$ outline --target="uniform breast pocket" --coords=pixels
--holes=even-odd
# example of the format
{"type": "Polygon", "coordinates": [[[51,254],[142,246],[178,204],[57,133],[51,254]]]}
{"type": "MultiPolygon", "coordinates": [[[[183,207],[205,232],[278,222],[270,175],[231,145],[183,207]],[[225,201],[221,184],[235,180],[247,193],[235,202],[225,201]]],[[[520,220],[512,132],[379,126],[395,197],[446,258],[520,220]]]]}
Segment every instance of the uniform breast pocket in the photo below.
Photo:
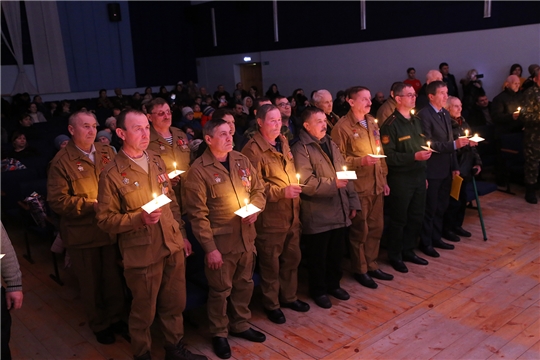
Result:
{"type": "Polygon", "coordinates": [[[124,198],[125,202],[126,210],[129,211],[133,211],[138,209],[143,206],[146,202],[141,191],[138,186],[133,184],[129,184],[119,188],[120,195],[124,198]]]}
{"type": "Polygon", "coordinates": [[[73,180],[73,187],[74,195],[89,198],[97,198],[97,179],[93,172],[85,170],[81,171],[74,172],[70,175],[73,180]]]}
{"type": "Polygon", "coordinates": [[[234,194],[234,190],[229,182],[224,182],[226,183],[222,183],[212,184],[211,189],[211,197],[214,198],[219,198],[223,197],[230,196],[234,194]]]}

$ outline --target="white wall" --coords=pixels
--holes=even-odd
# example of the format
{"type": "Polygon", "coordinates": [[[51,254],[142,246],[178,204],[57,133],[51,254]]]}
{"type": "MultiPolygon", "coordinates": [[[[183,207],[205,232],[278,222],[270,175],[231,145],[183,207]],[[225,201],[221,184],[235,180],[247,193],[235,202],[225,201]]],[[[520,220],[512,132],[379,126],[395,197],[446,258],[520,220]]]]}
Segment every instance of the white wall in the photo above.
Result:
{"type": "MultiPolygon", "coordinates": [[[[523,66],[524,78],[528,76],[527,67],[533,63],[540,63],[540,24],[523,26],[408,38],[331,46],[230,55],[202,58],[198,59],[199,86],[207,86],[209,92],[214,92],[218,84],[223,84],[230,93],[234,88],[234,84],[240,80],[234,70],[236,64],[242,63],[243,56],[251,56],[253,61],[269,62],[269,65],[262,65],[264,93],[273,82],[277,84],[281,94],[289,96],[295,88],[302,87],[308,97],[312,90],[326,88],[333,94],[350,86],[357,85],[367,86],[372,92],[383,91],[387,97],[392,82],[406,79],[406,68],[415,67],[419,81],[425,82],[425,74],[431,69],[438,69],[439,62],[447,62],[459,85],[459,81],[470,69],[475,68],[486,77],[483,80],[485,90],[490,100],[499,93],[512,63],[519,63],[523,66]]],[[[244,84],[246,89],[251,84],[244,84]]]]}

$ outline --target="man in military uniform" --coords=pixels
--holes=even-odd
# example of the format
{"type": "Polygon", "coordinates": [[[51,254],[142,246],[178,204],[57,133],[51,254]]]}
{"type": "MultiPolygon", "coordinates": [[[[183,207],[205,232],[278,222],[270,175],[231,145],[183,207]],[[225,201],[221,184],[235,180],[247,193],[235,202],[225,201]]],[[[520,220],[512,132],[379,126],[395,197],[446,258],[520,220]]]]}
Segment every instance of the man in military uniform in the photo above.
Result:
{"type": "Polygon", "coordinates": [[[414,252],[422,227],[424,213],[427,182],[425,173],[426,165],[426,160],[430,158],[431,152],[421,148],[426,142],[421,129],[420,119],[410,114],[415,105],[416,93],[411,85],[402,83],[395,88],[396,109],[393,114],[386,120],[381,128],[381,139],[388,167],[387,181],[392,190],[388,198],[388,212],[390,219],[387,232],[387,247],[390,263],[395,270],[406,274],[409,270],[403,261],[407,261],[421,265],[428,265],[427,261],[417,256],[414,252]]]}
{"type": "MultiPolygon", "coordinates": [[[[180,129],[171,126],[172,122],[172,116],[170,107],[166,100],[162,98],[156,98],[146,105],[148,119],[151,123],[150,136],[150,142],[148,149],[153,151],[160,155],[160,156],[165,163],[167,172],[169,173],[175,170],[187,171],[189,169],[190,155],[190,150],[187,135],[180,129]]],[[[185,213],[185,204],[183,204],[182,197],[183,186],[181,184],[183,178],[185,182],[185,173],[170,179],[172,187],[177,197],[177,202],[181,209],[182,213],[185,213]]]]}
{"type": "Polygon", "coordinates": [[[186,199],[189,206],[187,210],[194,234],[205,252],[205,271],[209,286],[209,292],[207,308],[214,351],[218,357],[225,359],[231,357],[231,351],[227,338],[230,329],[230,335],[244,338],[250,341],[263,342],[266,338],[264,334],[249,327],[248,320],[252,317],[248,306],[253,292],[253,282],[252,277],[255,258],[255,248],[254,243],[256,235],[255,224],[258,212],[242,218],[234,213],[249,203],[263,210],[266,202],[263,182],[248,158],[242,154],[232,150],[232,130],[225,120],[210,120],[204,126],[203,135],[208,147],[202,155],[195,160],[187,174],[186,191],[186,199]]]}
{"type": "Polygon", "coordinates": [[[285,323],[286,319],[280,308],[280,299],[283,307],[290,308],[296,311],[304,312],[309,310],[309,305],[297,299],[298,269],[301,258],[301,254],[299,245],[301,228],[299,218],[300,203],[299,195],[302,191],[301,187],[297,184],[296,173],[292,155],[286,137],[280,133],[282,119],[279,109],[272,105],[265,105],[258,110],[257,117],[259,130],[243,149],[242,153],[248,157],[256,170],[262,177],[264,181],[267,200],[265,211],[260,214],[256,223],[257,236],[255,242],[260,270],[263,299],[263,305],[269,319],[275,323],[280,324],[285,323]]]}
{"type": "Polygon", "coordinates": [[[533,76],[534,84],[526,90],[524,94],[525,100],[524,106],[522,111],[522,115],[524,122],[524,155],[525,159],[524,172],[524,177],[526,188],[526,193],[525,198],[528,203],[537,204],[536,187],[539,173],[540,151],[540,67],[537,67],[533,76]]]}
{"type": "Polygon", "coordinates": [[[146,151],[150,140],[150,126],[146,115],[137,110],[126,110],[119,115],[116,132],[123,141],[122,149],[115,158],[100,175],[97,217],[99,227],[107,233],[117,235],[120,251],[122,255],[126,282],[133,295],[129,324],[132,350],[136,359],[150,359],[151,339],[150,328],[157,314],[165,340],[166,359],[205,359],[206,357],[190,353],[181,342],[184,333],[182,313],[185,307],[186,299],[185,268],[184,260],[185,254],[190,252],[191,246],[187,240],[179,208],[167,174],[167,168],[160,156],[152,151],[146,151]],[[141,208],[162,193],[172,201],[149,213],[141,208]]]}
{"type": "Polygon", "coordinates": [[[372,277],[382,280],[393,280],[393,275],[380,271],[377,261],[380,240],[383,232],[384,223],[383,214],[383,196],[388,196],[390,189],[386,182],[387,169],[385,160],[367,155],[380,153],[380,138],[378,125],[369,113],[371,104],[370,90],[360,85],[347,89],[347,100],[351,106],[351,110],[334,126],[331,135],[332,140],[336,143],[346,161],[348,169],[356,171],[357,179],[353,180],[354,186],[360,200],[362,210],[352,220],[349,236],[351,247],[351,264],[354,278],[362,285],[371,288],[377,288],[377,284],[372,277]]]}
{"type": "Polygon", "coordinates": [[[115,153],[112,147],[94,141],[96,135],[97,121],[94,114],[86,111],[80,111],[70,115],[68,129],[72,137],[65,148],[61,148],[49,165],[47,186],[48,190],[47,198],[52,210],[60,216],[60,234],[71,258],[73,269],[79,281],[81,296],[88,318],[89,325],[95,335],[98,342],[104,344],[111,344],[115,342],[114,332],[127,333],[127,325],[120,320],[124,304],[124,296],[120,270],[116,261],[118,256],[115,238],[100,230],[95,219],[98,194],[98,184],[99,174],[107,163],[113,161],[115,153]]]}

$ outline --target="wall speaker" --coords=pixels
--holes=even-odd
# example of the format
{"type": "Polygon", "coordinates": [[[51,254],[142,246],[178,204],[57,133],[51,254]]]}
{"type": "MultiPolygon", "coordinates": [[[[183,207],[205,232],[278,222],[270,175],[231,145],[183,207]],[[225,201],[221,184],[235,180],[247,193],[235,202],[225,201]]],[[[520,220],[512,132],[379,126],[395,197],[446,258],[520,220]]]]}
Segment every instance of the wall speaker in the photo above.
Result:
{"type": "Polygon", "coordinates": [[[112,22],[116,22],[121,21],[120,3],[108,3],[107,6],[108,10],[109,20],[112,22]]]}

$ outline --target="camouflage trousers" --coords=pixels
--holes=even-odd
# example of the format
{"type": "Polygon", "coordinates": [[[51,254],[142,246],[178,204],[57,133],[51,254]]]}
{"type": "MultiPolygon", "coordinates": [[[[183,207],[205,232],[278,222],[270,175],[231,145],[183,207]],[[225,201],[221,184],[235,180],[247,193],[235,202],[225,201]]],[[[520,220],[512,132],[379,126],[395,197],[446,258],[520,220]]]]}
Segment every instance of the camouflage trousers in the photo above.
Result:
{"type": "Polygon", "coordinates": [[[524,178],[525,184],[536,184],[538,179],[540,162],[540,128],[533,129],[525,129],[524,136],[524,156],[525,160],[524,169],[524,178]]]}

